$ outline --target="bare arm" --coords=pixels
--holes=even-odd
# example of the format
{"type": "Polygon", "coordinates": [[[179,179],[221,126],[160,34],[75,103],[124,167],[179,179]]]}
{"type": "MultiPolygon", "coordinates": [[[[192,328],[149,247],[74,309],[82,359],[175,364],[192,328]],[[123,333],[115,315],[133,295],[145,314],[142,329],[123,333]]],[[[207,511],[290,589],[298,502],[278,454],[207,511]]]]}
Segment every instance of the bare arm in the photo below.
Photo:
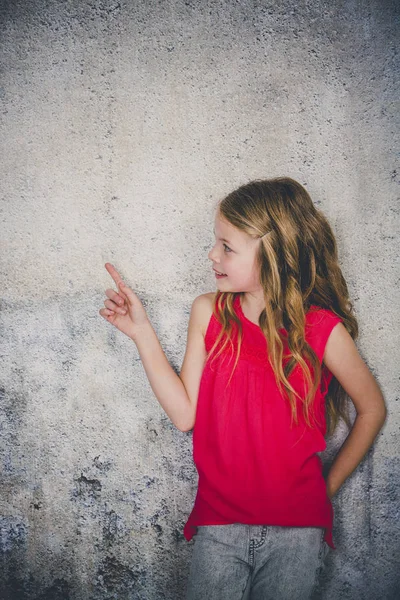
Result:
{"type": "Polygon", "coordinates": [[[328,473],[326,481],[328,494],[331,499],[344,482],[356,468],[362,460],[385,422],[387,411],[382,393],[375,379],[358,352],[353,340],[342,323],[340,323],[334,327],[326,345],[324,357],[324,363],[340,383],[355,405],[357,415],[351,430],[335,458],[328,473]]]}
{"type": "Polygon", "coordinates": [[[137,347],[145,371],[152,389],[158,401],[172,422],[178,429],[182,430],[182,425],[186,420],[186,415],[190,410],[190,401],[182,381],[179,376],[175,373],[168,361],[155,332],[150,322],[133,339],[137,347]]]}
{"type": "Polygon", "coordinates": [[[200,380],[206,357],[204,343],[203,328],[204,316],[209,308],[209,302],[203,294],[195,299],[192,305],[188,329],[188,335],[186,351],[181,371],[180,376],[175,373],[168,361],[150,322],[146,325],[132,338],[138,349],[143,366],[155,396],[166,413],[176,427],[182,431],[189,431],[194,426],[200,380]]]}
{"type": "Polygon", "coordinates": [[[166,413],[176,427],[182,431],[188,431],[194,427],[198,393],[201,377],[206,358],[206,353],[204,341],[205,325],[210,318],[212,311],[212,306],[210,302],[212,294],[202,294],[193,301],[188,330],[188,342],[180,377],[175,373],[168,361],[145,311],[143,304],[133,290],[124,284],[120,275],[111,263],[106,263],[105,267],[117,286],[118,292],[110,288],[106,290],[107,298],[104,302],[106,308],[99,310],[100,315],[134,341],[137,347],[147,376],[155,396],[166,413]]]}

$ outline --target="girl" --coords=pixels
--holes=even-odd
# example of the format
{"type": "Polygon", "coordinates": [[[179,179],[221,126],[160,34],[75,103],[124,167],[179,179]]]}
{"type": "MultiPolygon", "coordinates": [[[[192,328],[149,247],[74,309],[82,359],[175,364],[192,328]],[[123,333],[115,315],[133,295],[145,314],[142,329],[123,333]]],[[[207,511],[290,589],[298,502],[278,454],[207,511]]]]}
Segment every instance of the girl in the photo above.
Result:
{"type": "Polygon", "coordinates": [[[186,599],[231,600],[305,600],[311,596],[329,548],[335,548],[332,537],[332,497],[365,456],[386,419],[386,406],[378,385],[353,343],[359,331],[344,278],[338,263],[336,240],[324,215],[316,209],[306,190],[290,177],[249,182],[227,196],[218,205],[215,217],[215,244],[209,254],[216,277],[217,292],[199,295],[193,302],[189,321],[187,347],[179,377],[169,364],[138,296],[124,284],[112,264],[105,264],[118,289],[107,289],[102,316],[135,342],[154,394],[175,426],[184,432],[193,429],[194,461],[200,477],[194,506],[183,531],[187,540],[195,538],[186,599]],[[324,480],[319,454],[326,447],[325,434],[332,434],[341,416],[351,430],[324,480]],[[345,392],[352,398],[357,414],[353,427],[348,420],[345,392]]]}

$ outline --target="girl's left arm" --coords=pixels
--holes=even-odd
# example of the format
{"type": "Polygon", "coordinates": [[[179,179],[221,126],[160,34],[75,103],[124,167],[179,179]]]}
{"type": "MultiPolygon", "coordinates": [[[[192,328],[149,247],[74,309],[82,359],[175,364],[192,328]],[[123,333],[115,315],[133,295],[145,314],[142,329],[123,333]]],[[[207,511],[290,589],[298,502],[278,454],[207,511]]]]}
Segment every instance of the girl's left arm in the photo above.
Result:
{"type": "Polygon", "coordinates": [[[372,445],[377,435],[385,422],[387,412],[383,396],[377,382],[361,357],[353,340],[342,323],[338,323],[333,329],[326,344],[323,362],[339,382],[351,399],[356,409],[357,415],[351,430],[335,458],[332,464],[326,479],[327,492],[330,499],[335,494],[343,483],[356,468],[372,445]]]}

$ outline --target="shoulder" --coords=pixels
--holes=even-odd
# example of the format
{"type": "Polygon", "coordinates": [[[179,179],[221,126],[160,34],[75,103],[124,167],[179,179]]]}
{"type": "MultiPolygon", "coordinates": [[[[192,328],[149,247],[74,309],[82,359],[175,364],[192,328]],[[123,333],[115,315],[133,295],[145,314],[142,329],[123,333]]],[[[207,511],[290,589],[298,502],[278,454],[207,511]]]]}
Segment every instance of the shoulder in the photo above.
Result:
{"type": "Polygon", "coordinates": [[[360,355],[354,341],[343,325],[340,325],[334,329],[327,343],[324,358],[324,362],[329,371],[334,375],[350,398],[355,406],[357,413],[374,413],[380,415],[376,418],[384,422],[387,413],[384,398],[381,390],[377,382],[369,368],[360,355]]]}
{"type": "Polygon", "coordinates": [[[343,319],[337,315],[334,311],[317,305],[311,305],[306,315],[306,324],[315,326],[320,325],[320,326],[325,325],[336,323],[343,322],[343,319]]]}
{"type": "Polygon", "coordinates": [[[216,292],[210,292],[199,295],[195,298],[192,304],[191,313],[191,318],[193,318],[202,332],[204,337],[211,317],[213,313],[214,304],[215,302],[216,292]]]}
{"type": "Polygon", "coordinates": [[[321,362],[323,360],[327,342],[333,330],[338,326],[342,328],[346,331],[343,324],[339,326],[344,320],[340,317],[332,310],[315,305],[312,305],[306,315],[306,338],[308,342],[313,348],[321,362]]]}

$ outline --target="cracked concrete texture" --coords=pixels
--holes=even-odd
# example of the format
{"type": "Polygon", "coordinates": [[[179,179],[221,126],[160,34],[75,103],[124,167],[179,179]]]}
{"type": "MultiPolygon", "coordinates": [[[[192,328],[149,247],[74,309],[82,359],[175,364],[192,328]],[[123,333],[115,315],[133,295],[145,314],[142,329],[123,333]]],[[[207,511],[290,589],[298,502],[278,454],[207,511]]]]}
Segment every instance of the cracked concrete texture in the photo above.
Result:
{"type": "MultiPolygon", "coordinates": [[[[134,345],[99,316],[107,287],[114,287],[103,265],[111,261],[143,300],[171,365],[178,371],[183,361],[190,304],[198,294],[216,289],[207,255],[212,243],[213,206],[226,192],[253,178],[289,175],[305,184],[316,204],[326,213],[337,236],[340,260],[360,325],[359,350],[382,387],[388,407],[388,419],[372,450],[334,498],[336,551],[330,554],[316,597],[326,600],[392,600],[399,594],[398,556],[400,543],[399,498],[398,336],[399,307],[395,294],[398,277],[398,223],[396,147],[398,143],[397,2],[377,0],[198,2],[53,0],[1,1],[2,207],[2,335],[0,548],[2,553],[1,594],[6,598],[47,600],[183,599],[192,546],[183,538],[182,529],[193,503],[197,479],[191,456],[191,435],[176,431],[154,398],[134,345]]],[[[342,443],[347,431],[341,426],[322,457],[329,462],[342,443]]]]}

